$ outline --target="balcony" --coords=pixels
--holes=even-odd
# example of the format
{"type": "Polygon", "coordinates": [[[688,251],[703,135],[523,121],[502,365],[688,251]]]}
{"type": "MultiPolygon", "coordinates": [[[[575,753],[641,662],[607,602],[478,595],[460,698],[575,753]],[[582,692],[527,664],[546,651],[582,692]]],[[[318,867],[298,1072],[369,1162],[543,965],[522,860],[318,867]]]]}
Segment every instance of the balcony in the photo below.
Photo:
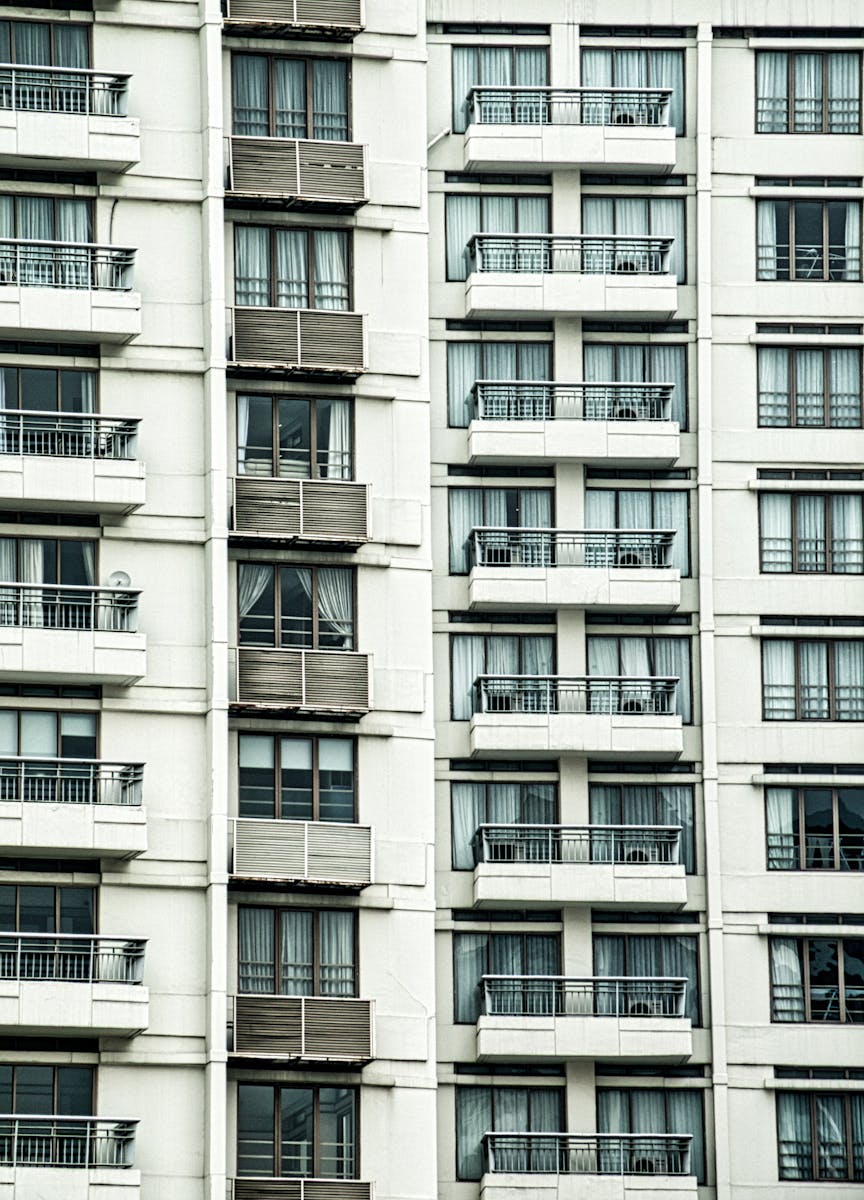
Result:
{"type": "Polygon", "coordinates": [[[224,15],[225,33],[236,36],[308,37],[338,40],[350,40],[364,28],[363,0],[224,0],[224,15]]]}
{"type": "Polygon", "coordinates": [[[143,677],[146,670],[146,638],[137,631],[137,611],[139,591],[116,587],[99,587],[13,582],[2,582],[0,586],[0,678],[4,679],[87,684],[101,682],[129,685],[143,677]]]}
{"type": "Polygon", "coordinates": [[[522,169],[537,170],[580,167],[599,170],[667,172],[674,167],[676,155],[675,129],[669,126],[670,89],[620,88],[482,87],[471,88],[468,100],[469,122],[464,141],[464,165],[466,170],[512,171],[522,169]]]}
{"type": "Polygon", "coordinates": [[[326,376],[338,379],[354,379],[365,370],[364,319],[361,314],[336,310],[308,309],[303,310],[257,306],[231,309],[229,366],[269,374],[276,372],[298,375],[326,376]]]}
{"type": "Polygon", "coordinates": [[[633,466],[652,465],[670,466],[680,456],[679,424],[669,419],[673,383],[570,383],[480,380],[474,385],[472,414],[468,430],[468,444],[470,460],[502,464],[528,461],[547,462],[606,462],[633,466]]]}
{"type": "Polygon", "coordinates": [[[670,318],[677,308],[677,280],[668,267],[673,238],[656,236],[581,236],[479,233],[468,242],[471,265],[466,284],[466,315],[470,317],[535,318],[587,314],[615,318],[670,318]]]}
{"type": "Polygon", "coordinates": [[[678,909],[686,903],[687,891],[684,866],[680,862],[680,826],[544,825],[483,825],[474,836],[474,905],[480,907],[548,906],[557,908],[564,904],[633,909],[678,909]]]}
{"type": "Polygon", "coordinates": [[[0,1119],[0,1200],[114,1200],[140,1200],[140,1172],[133,1167],[137,1120],[87,1116],[1,1114],[0,1119]]]}
{"type": "Polygon", "coordinates": [[[298,650],[264,647],[239,647],[235,652],[235,675],[234,704],[239,708],[266,709],[356,720],[371,710],[370,664],[368,655],[348,651],[298,650]]]}
{"type": "Polygon", "coordinates": [[[660,1063],[681,1063],[692,1054],[691,1020],[685,1015],[686,979],[680,978],[508,976],[490,975],[481,978],[482,1013],[477,1022],[477,1057],[480,1062],[567,1059],[649,1061],[660,1063]]]}
{"type": "Polygon", "coordinates": [[[372,883],[372,832],[370,827],[346,823],[234,818],[231,823],[232,842],[229,848],[229,871],[235,879],[271,881],[299,886],[335,888],[358,892],[372,883]]]}
{"type": "Polygon", "coordinates": [[[100,760],[0,757],[0,847],[7,851],[54,857],[96,856],[101,858],[128,859],[143,853],[147,846],[146,816],[142,804],[143,764],[112,764],[100,760]]]}
{"type": "Polygon", "coordinates": [[[141,332],[141,296],[131,290],[135,250],[85,243],[42,241],[0,238],[0,332],[4,337],[112,343],[125,343],[141,332]]]}
{"type": "Polygon", "coordinates": [[[675,533],[669,530],[592,530],[572,531],[552,529],[487,527],[472,529],[469,586],[469,605],[472,609],[517,610],[549,607],[582,609],[589,608],[671,610],[680,605],[680,572],[668,562],[675,533]]]}
{"type": "Polygon", "coordinates": [[[340,480],[285,479],[240,475],[233,480],[232,530],[234,537],[351,549],[361,545],[369,539],[369,487],[365,484],[340,480]]]}
{"type": "Polygon", "coordinates": [[[139,419],[74,413],[0,409],[0,507],[18,507],[26,499],[28,509],[43,507],[56,511],[129,514],[145,502],[145,468],[137,459],[137,438],[139,419]]]}
{"type": "Polygon", "coordinates": [[[138,119],[127,116],[129,75],[73,68],[0,64],[0,164],[43,170],[49,168],[123,172],[140,160],[140,135],[138,119]]]}
{"type": "Polygon", "coordinates": [[[17,1035],[130,1037],[148,1027],[149,992],[142,984],[146,940],[81,934],[35,933],[20,934],[1,932],[0,937],[0,1028],[17,1035]]]}
{"type": "Polygon", "coordinates": [[[690,1173],[691,1135],[668,1134],[644,1135],[592,1133],[575,1134],[551,1133],[488,1133],[483,1138],[486,1166],[480,1189],[481,1200],[510,1200],[519,1194],[548,1200],[569,1200],[587,1193],[598,1200],[668,1200],[671,1195],[687,1194],[696,1198],[696,1177],[690,1173]],[[570,1176],[592,1176],[590,1183],[571,1180],[570,1176]]]}
{"type": "Polygon", "coordinates": [[[683,749],[681,718],[674,713],[677,677],[599,676],[575,677],[555,676],[480,676],[476,682],[476,708],[470,724],[471,754],[485,757],[494,755],[522,757],[576,754],[653,758],[678,757],[683,749]]]}
{"type": "Polygon", "coordinates": [[[287,208],[351,213],[367,202],[364,146],[352,143],[327,140],[311,140],[264,137],[231,136],[229,144],[229,173],[226,200],[241,199],[248,207],[248,202],[278,203],[287,208]]]}
{"type": "Polygon", "coordinates": [[[293,1065],[342,1064],[357,1068],[374,1059],[372,1001],[350,998],[260,995],[237,995],[233,1001],[233,1047],[228,1046],[233,1055],[256,1059],[287,1060],[293,1065]]]}
{"type": "Polygon", "coordinates": [[[228,1200],[372,1200],[373,1190],[372,1183],[354,1180],[328,1178],[322,1179],[302,1178],[246,1177],[229,1181],[228,1200]]]}

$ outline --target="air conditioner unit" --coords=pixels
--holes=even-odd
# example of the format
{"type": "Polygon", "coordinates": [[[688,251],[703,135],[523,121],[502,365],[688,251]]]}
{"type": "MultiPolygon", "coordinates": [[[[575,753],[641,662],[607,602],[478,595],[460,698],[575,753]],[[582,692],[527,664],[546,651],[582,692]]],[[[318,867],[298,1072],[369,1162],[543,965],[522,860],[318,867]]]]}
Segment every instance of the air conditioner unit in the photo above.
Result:
{"type": "Polygon", "coordinates": [[[627,1015],[634,1016],[655,1016],[663,1014],[662,1003],[659,999],[653,999],[642,997],[633,997],[628,1000],[626,1008],[627,1015]]]}
{"type": "Polygon", "coordinates": [[[622,861],[631,864],[645,864],[654,861],[651,852],[646,846],[635,845],[623,848],[622,861]]]}
{"type": "Polygon", "coordinates": [[[632,112],[626,110],[622,110],[613,114],[612,123],[616,125],[634,125],[636,122],[635,117],[632,112]]]}
{"type": "Polygon", "coordinates": [[[648,706],[646,701],[642,699],[633,697],[628,697],[621,700],[619,712],[623,714],[633,714],[648,712],[648,706]]]}
{"type": "Polygon", "coordinates": [[[631,1160],[631,1173],[636,1174],[645,1175],[649,1174],[653,1175],[666,1173],[667,1168],[665,1161],[660,1156],[656,1157],[649,1154],[637,1154],[631,1160]]]}
{"type": "Polygon", "coordinates": [[[613,405],[611,412],[610,420],[636,420],[640,417],[637,409],[632,402],[622,401],[613,405]]]}
{"type": "Polygon", "coordinates": [[[649,567],[653,565],[653,555],[651,546],[622,545],[617,548],[615,559],[617,567],[632,567],[636,568],[649,567]]]}

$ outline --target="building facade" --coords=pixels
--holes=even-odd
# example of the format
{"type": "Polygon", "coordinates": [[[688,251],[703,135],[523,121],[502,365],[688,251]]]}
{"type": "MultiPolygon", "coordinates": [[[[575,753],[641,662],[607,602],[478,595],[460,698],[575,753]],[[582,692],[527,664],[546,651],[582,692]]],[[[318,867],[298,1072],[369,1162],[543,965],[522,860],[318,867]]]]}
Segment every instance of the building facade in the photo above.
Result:
{"type": "Polygon", "coordinates": [[[857,0],[607,0],[282,0],[60,0],[0,9],[0,1149],[0,1199],[47,1200],[498,1200],[698,1196],[703,1200],[849,1196],[864,1180],[864,738],[864,573],[862,20],[857,0]]]}

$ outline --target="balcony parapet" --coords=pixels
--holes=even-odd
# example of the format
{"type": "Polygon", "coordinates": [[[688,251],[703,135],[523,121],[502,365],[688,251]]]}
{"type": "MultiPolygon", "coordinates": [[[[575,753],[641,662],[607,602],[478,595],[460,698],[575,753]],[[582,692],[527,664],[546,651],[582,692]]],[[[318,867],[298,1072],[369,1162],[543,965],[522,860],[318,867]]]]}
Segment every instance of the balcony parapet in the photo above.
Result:
{"type": "Polygon", "coordinates": [[[482,824],[472,839],[475,863],[509,863],[662,864],[675,865],[679,863],[681,826],[619,825],[594,824],[582,826],[554,825],[504,825],[482,824]]]}
{"type": "Polygon", "coordinates": [[[142,802],[143,764],[121,764],[100,760],[65,758],[30,758],[0,756],[0,803],[9,802],[140,807],[142,802]]]}
{"type": "Polygon", "coordinates": [[[27,287],[91,290],[130,291],[133,285],[132,274],[136,250],[92,243],[60,242],[46,240],[1,238],[0,243],[0,286],[14,284],[27,287]]]}
{"type": "Polygon", "coordinates": [[[669,422],[671,402],[674,384],[663,382],[587,382],[571,383],[543,381],[477,380],[472,389],[472,420],[481,422],[544,421],[560,420],[564,421],[669,422]]]}
{"type": "Polygon", "coordinates": [[[44,630],[99,630],[128,633],[137,632],[138,597],[141,591],[126,588],[16,582],[0,582],[0,627],[20,627],[44,630]]]}
{"type": "Polygon", "coordinates": [[[611,275],[668,275],[673,238],[660,236],[606,235],[500,234],[480,233],[472,236],[467,245],[472,271],[477,273],[611,275]]]}
{"type": "Polygon", "coordinates": [[[137,985],[142,984],[146,939],[84,934],[24,934],[0,932],[0,980],[55,981],[95,984],[102,983],[137,985]]]}
{"type": "Polygon", "coordinates": [[[16,111],[95,115],[121,118],[127,115],[129,75],[77,68],[0,63],[0,110],[9,109],[16,111]]]}

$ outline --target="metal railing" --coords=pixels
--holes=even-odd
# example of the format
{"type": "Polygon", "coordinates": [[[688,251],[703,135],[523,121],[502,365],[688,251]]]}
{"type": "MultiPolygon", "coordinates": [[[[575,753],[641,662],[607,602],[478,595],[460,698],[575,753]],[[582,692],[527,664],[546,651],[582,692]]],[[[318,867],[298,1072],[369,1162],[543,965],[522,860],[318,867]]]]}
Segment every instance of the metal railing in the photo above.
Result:
{"type": "Polygon", "coordinates": [[[574,531],[528,527],[485,527],[472,529],[470,541],[471,559],[473,567],[529,567],[550,568],[565,567],[650,569],[668,567],[670,553],[675,534],[675,530],[610,530],[598,529],[574,531]]]}
{"type": "Polygon", "coordinates": [[[663,88],[586,87],[566,88],[527,86],[510,86],[504,87],[474,86],[468,93],[469,123],[500,125],[624,125],[668,127],[672,90],[663,88]]]}
{"type": "Polygon", "coordinates": [[[651,383],[621,382],[561,383],[545,381],[480,380],[472,388],[473,419],[485,421],[540,420],[632,421],[636,420],[669,421],[674,384],[663,382],[651,383]]]}
{"type": "Polygon", "coordinates": [[[674,1134],[639,1135],[594,1133],[587,1134],[506,1132],[485,1134],[483,1138],[486,1172],[492,1173],[680,1175],[691,1175],[690,1154],[692,1135],[674,1134]]]}
{"type": "Polygon", "coordinates": [[[673,238],[664,236],[594,235],[499,234],[479,233],[469,238],[468,249],[472,272],[536,274],[541,273],[610,274],[640,274],[661,275],[670,273],[669,261],[673,238]]]}
{"type": "Polygon", "coordinates": [[[136,251],[132,249],[88,243],[65,242],[42,240],[1,238],[0,243],[0,285],[11,285],[82,290],[102,290],[129,291],[133,285],[132,273],[136,251]]]}
{"type": "Polygon", "coordinates": [[[799,833],[767,833],[768,869],[809,870],[828,870],[832,869],[864,871],[864,834],[838,832],[836,838],[831,834],[816,834],[803,831],[799,833]]]}
{"type": "Polygon", "coordinates": [[[680,862],[681,826],[603,825],[568,826],[562,825],[504,825],[482,824],[475,833],[472,842],[475,863],[523,863],[658,864],[675,865],[680,862]]]}
{"type": "Polygon", "coordinates": [[[668,977],[589,977],[485,975],[481,977],[481,1011],[484,1015],[625,1017],[634,1016],[685,1017],[687,979],[668,977]]]}
{"type": "Polygon", "coordinates": [[[19,627],[70,630],[101,630],[133,633],[137,631],[137,607],[140,591],[121,588],[12,582],[0,582],[0,627],[19,627]]]}
{"type": "Polygon", "coordinates": [[[92,983],[107,982],[138,985],[142,983],[145,951],[147,939],[81,934],[0,932],[0,980],[32,980],[92,983]]]}
{"type": "Polygon", "coordinates": [[[127,116],[128,83],[130,76],[125,74],[106,73],[87,69],[0,63],[0,109],[120,117],[127,116]]]}
{"type": "Polygon", "coordinates": [[[84,1116],[0,1114],[0,1165],[20,1167],[132,1168],[137,1120],[84,1116]]]}
{"type": "Polygon", "coordinates": [[[118,764],[99,760],[64,758],[29,758],[0,756],[0,802],[15,802],[117,805],[129,807],[142,806],[143,764],[118,764]]]}
{"type": "Polygon", "coordinates": [[[0,454],[119,460],[135,460],[137,456],[137,437],[140,418],[130,418],[98,416],[91,414],[11,409],[0,409],[0,454]]]}
{"type": "Polygon", "coordinates": [[[480,675],[476,681],[476,711],[483,713],[513,712],[531,714],[577,713],[631,715],[668,715],[674,713],[677,677],[598,676],[572,677],[553,675],[480,675]]]}

